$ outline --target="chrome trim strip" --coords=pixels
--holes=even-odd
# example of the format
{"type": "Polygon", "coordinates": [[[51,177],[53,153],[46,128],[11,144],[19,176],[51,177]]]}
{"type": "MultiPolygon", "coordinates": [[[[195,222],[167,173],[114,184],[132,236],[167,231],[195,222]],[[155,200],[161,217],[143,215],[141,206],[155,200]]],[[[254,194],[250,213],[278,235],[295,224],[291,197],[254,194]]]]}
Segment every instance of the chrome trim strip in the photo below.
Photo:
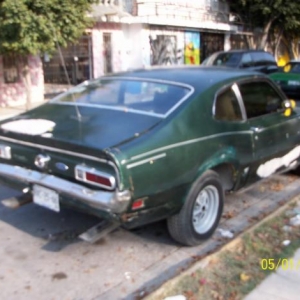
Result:
{"type": "Polygon", "coordinates": [[[222,136],[226,136],[236,134],[253,134],[253,131],[249,130],[244,130],[246,131],[241,131],[235,132],[237,131],[217,134],[212,135],[194,139],[185,141],[158,148],[141,154],[132,157],[127,161],[132,161],[146,156],[152,154],[162,151],[178,147],[183,146],[190,144],[195,143],[206,140],[222,136]]]}
{"type": "Polygon", "coordinates": [[[125,167],[128,169],[130,169],[143,164],[156,160],[161,158],[166,157],[166,153],[162,153],[162,154],[157,155],[143,160],[135,163],[129,164],[125,167]]]}
{"type": "Polygon", "coordinates": [[[110,190],[114,190],[116,186],[116,182],[115,178],[111,175],[97,170],[94,168],[92,168],[80,165],[76,165],[75,168],[75,178],[80,181],[93,185],[97,186],[110,190]],[[110,181],[111,186],[110,187],[99,183],[88,181],[86,177],[86,172],[105,178],[110,181]],[[82,177],[78,174],[82,171],[83,173],[83,177],[82,177]]]}
{"type": "MultiPolygon", "coordinates": [[[[266,131],[275,127],[278,127],[283,125],[288,122],[294,121],[296,119],[294,118],[292,119],[287,119],[286,121],[272,125],[272,126],[265,127],[261,127],[260,130],[260,132],[266,131]]],[[[276,113],[282,113],[280,112],[273,112],[276,113]]]]}
{"type": "Polygon", "coordinates": [[[5,176],[18,181],[25,182],[28,184],[37,184],[52,189],[57,192],[73,198],[92,207],[112,213],[121,213],[125,211],[131,199],[131,194],[128,190],[111,192],[105,191],[93,190],[76,183],[70,182],[55,176],[17,166],[13,166],[0,163],[0,176],[5,176]]]}
{"type": "Polygon", "coordinates": [[[4,140],[10,142],[23,145],[28,146],[35,148],[52,151],[54,152],[61,153],[78,157],[96,161],[108,164],[109,165],[113,168],[116,174],[117,179],[118,187],[121,188],[120,183],[120,177],[118,169],[116,165],[111,161],[110,161],[92,156],[87,155],[74,152],[66,150],[59,149],[52,147],[39,144],[30,143],[30,142],[21,141],[14,139],[1,136],[0,135],[0,140],[4,140]]]}
{"type": "Polygon", "coordinates": [[[237,84],[238,83],[234,83],[231,88],[235,94],[237,98],[241,111],[243,120],[245,121],[247,120],[247,116],[245,107],[241,93],[239,88],[237,84]]]}

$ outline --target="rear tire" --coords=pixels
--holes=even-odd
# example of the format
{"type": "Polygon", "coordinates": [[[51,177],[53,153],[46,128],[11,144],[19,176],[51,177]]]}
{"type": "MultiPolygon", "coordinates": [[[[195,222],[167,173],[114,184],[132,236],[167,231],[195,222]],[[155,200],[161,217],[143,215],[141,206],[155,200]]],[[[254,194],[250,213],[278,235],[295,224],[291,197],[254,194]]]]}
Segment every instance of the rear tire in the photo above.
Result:
{"type": "Polygon", "coordinates": [[[220,220],[223,209],[224,197],[224,193],[220,179],[217,173],[213,171],[208,171],[196,180],[191,189],[184,204],[179,213],[168,218],[167,223],[169,232],[173,239],[184,245],[193,246],[200,244],[204,240],[208,239],[214,232],[220,220]]]}

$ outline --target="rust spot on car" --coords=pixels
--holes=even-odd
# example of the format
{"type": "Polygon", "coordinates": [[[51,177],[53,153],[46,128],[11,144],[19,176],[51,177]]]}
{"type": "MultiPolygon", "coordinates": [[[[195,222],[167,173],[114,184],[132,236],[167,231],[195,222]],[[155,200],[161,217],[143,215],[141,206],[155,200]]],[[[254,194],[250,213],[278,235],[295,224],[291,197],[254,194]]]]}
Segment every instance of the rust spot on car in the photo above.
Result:
{"type": "Polygon", "coordinates": [[[138,213],[136,212],[134,213],[130,213],[124,214],[121,216],[121,220],[124,222],[129,222],[131,221],[138,216],[138,213]]]}

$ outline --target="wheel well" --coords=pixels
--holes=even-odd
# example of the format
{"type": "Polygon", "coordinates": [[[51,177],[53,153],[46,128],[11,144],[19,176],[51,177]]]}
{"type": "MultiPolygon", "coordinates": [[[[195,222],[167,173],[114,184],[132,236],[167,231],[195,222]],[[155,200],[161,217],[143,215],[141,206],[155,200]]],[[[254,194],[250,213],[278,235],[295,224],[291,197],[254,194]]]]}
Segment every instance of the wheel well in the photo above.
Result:
{"type": "Polygon", "coordinates": [[[226,164],[228,163],[224,164],[223,164],[216,166],[210,170],[212,170],[215,171],[219,176],[222,183],[222,185],[224,189],[224,191],[229,191],[233,189],[234,183],[234,173],[235,169],[233,165],[231,164],[226,164]]]}

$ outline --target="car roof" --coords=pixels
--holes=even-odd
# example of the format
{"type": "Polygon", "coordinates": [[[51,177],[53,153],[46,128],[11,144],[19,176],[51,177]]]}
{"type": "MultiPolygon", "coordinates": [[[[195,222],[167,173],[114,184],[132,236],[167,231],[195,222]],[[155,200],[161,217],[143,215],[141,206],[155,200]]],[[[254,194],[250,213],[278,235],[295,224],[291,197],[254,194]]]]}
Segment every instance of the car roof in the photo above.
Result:
{"type": "Polygon", "coordinates": [[[264,50],[248,49],[231,49],[233,50],[223,51],[219,51],[214,53],[248,53],[263,52],[268,52],[264,50]]]}
{"type": "Polygon", "coordinates": [[[153,67],[144,69],[140,69],[124,72],[119,73],[115,73],[105,77],[105,78],[118,77],[134,78],[155,80],[162,81],[167,81],[186,84],[190,85],[198,90],[203,90],[210,86],[230,80],[234,81],[239,79],[243,77],[247,78],[258,77],[266,78],[267,76],[261,73],[253,71],[229,68],[227,67],[218,67],[196,66],[190,66],[182,65],[184,66],[160,67],[153,67]]]}

